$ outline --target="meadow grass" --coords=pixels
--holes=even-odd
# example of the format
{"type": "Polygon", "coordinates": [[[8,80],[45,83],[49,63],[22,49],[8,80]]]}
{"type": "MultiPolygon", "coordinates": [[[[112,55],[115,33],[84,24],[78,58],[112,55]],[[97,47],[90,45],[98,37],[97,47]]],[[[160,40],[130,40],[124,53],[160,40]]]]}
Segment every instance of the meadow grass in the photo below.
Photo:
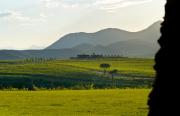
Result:
{"type": "Polygon", "coordinates": [[[154,77],[155,71],[153,70],[154,60],[152,59],[145,59],[125,58],[119,58],[117,59],[105,59],[85,60],[56,60],[49,62],[42,62],[38,63],[30,62],[17,62],[15,60],[13,64],[12,61],[5,63],[0,62],[0,75],[7,73],[8,74],[22,74],[20,73],[27,74],[44,74],[65,76],[70,73],[84,73],[93,73],[92,70],[102,71],[101,70],[99,66],[103,63],[107,63],[111,65],[110,69],[108,70],[116,69],[118,70],[120,74],[124,74],[132,76],[137,76],[154,77]]]}
{"type": "Polygon", "coordinates": [[[107,88],[111,87],[111,79],[110,75],[103,76],[103,70],[99,66],[103,63],[107,63],[111,65],[110,70],[117,69],[119,75],[115,77],[115,82],[116,87],[150,87],[152,83],[155,72],[153,69],[154,61],[153,59],[146,59],[124,58],[113,58],[109,59],[103,58],[105,59],[78,60],[78,59],[61,60],[57,60],[37,62],[29,62],[21,60],[22,61],[0,61],[0,89],[7,88],[32,88],[32,86],[36,86],[39,88],[91,88],[92,85],[95,88],[107,88]]]}
{"type": "Polygon", "coordinates": [[[110,90],[72,90],[50,91],[0,91],[0,115],[3,116],[146,116],[148,111],[147,102],[147,96],[151,89],[112,89],[110,90]]]}

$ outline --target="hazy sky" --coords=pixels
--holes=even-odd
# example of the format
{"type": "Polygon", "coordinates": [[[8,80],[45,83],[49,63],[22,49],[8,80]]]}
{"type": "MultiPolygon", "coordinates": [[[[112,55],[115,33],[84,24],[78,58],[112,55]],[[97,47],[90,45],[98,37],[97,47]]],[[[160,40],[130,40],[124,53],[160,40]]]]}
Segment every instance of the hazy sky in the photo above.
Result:
{"type": "Polygon", "coordinates": [[[76,32],[95,32],[102,29],[107,28],[118,28],[130,31],[138,31],[143,29],[147,27],[156,21],[161,20],[164,14],[164,8],[165,0],[15,0],[0,0],[0,49],[28,49],[32,47],[45,47],[49,45],[57,40],[64,35],[69,33],[76,32]]]}

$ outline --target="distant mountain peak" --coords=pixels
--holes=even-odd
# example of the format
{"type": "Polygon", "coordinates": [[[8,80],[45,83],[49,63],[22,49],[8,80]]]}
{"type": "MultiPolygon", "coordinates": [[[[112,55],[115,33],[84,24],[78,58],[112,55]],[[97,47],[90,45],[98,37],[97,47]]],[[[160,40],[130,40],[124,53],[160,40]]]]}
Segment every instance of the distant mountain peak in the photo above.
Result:
{"type": "Polygon", "coordinates": [[[158,21],[157,21],[150,25],[148,28],[152,28],[159,29],[161,25],[162,21],[160,20],[158,21]]]}
{"type": "Polygon", "coordinates": [[[153,33],[156,33],[155,36],[158,36],[159,34],[160,25],[162,21],[157,21],[155,22],[147,28],[141,31],[137,32],[129,32],[121,29],[115,28],[109,28],[103,29],[99,31],[92,33],[87,33],[83,32],[75,33],[68,34],[61,38],[57,41],[45,49],[57,49],[72,48],[82,44],[89,44],[94,46],[99,45],[106,46],[113,43],[117,42],[130,40],[139,38],[141,35],[141,39],[149,33],[149,35],[148,36],[153,33]]]}
{"type": "Polygon", "coordinates": [[[128,31],[116,28],[105,28],[107,29],[102,29],[99,31],[97,32],[101,32],[112,31],[124,31],[128,32],[128,31]]]}
{"type": "Polygon", "coordinates": [[[154,24],[160,24],[164,21],[163,20],[159,20],[153,23],[154,24]]]}

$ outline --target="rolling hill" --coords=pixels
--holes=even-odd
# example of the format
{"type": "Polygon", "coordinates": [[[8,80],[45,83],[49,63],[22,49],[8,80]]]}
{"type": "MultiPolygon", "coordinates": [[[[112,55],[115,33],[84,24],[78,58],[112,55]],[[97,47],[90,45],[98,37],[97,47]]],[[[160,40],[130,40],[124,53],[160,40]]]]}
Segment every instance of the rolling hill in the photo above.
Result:
{"type": "MultiPolygon", "coordinates": [[[[82,32],[78,33],[74,33],[66,35],[45,49],[57,49],[72,48],[78,46],[82,44],[87,44],[95,46],[99,45],[103,46],[107,46],[114,43],[124,41],[122,42],[136,39],[153,43],[159,38],[160,34],[159,30],[160,28],[161,21],[157,21],[149,27],[148,28],[138,32],[129,32],[127,31],[114,28],[110,28],[98,31],[99,32],[91,33],[86,33],[82,32]]],[[[127,47],[129,47],[128,45],[127,47]]]]}
{"type": "Polygon", "coordinates": [[[69,34],[61,38],[57,41],[45,49],[72,49],[78,51],[79,54],[87,53],[90,54],[94,53],[99,54],[115,54],[122,55],[130,57],[153,57],[159,48],[157,41],[160,36],[160,30],[159,32],[161,21],[158,21],[153,24],[147,28],[141,31],[137,32],[130,32],[118,29],[112,28],[105,29],[94,33],[84,33],[82,32],[69,34]]]}
{"type": "Polygon", "coordinates": [[[157,21],[147,28],[141,31],[137,32],[129,32],[124,30],[113,28],[104,29],[94,33],[86,33],[82,32],[78,33],[74,33],[66,35],[45,49],[41,50],[0,50],[0,60],[7,60],[20,59],[36,57],[43,58],[67,58],[76,56],[78,54],[84,54],[82,53],[90,54],[94,53],[99,54],[110,55],[108,54],[118,55],[122,55],[128,57],[153,57],[159,48],[157,41],[160,36],[160,30],[159,32],[161,21],[157,21]]]}

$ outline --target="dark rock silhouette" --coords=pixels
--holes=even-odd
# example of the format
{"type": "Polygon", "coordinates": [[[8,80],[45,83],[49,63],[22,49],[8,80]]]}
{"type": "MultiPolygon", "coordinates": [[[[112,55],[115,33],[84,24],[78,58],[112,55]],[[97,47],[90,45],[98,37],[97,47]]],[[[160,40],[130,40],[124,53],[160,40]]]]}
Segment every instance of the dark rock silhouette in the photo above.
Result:
{"type": "Polygon", "coordinates": [[[158,42],[160,43],[161,48],[157,54],[156,55],[156,59],[155,57],[156,64],[154,67],[157,73],[155,82],[153,86],[153,89],[149,96],[149,99],[148,104],[150,107],[149,116],[180,116],[179,100],[180,98],[178,94],[179,94],[179,83],[178,79],[179,75],[178,67],[177,67],[179,63],[178,51],[179,45],[178,46],[179,29],[178,29],[180,25],[179,24],[180,18],[177,16],[180,16],[180,5],[178,0],[167,0],[166,6],[165,7],[165,11],[166,13],[164,18],[164,22],[162,23],[161,32],[162,35],[158,42]]]}

